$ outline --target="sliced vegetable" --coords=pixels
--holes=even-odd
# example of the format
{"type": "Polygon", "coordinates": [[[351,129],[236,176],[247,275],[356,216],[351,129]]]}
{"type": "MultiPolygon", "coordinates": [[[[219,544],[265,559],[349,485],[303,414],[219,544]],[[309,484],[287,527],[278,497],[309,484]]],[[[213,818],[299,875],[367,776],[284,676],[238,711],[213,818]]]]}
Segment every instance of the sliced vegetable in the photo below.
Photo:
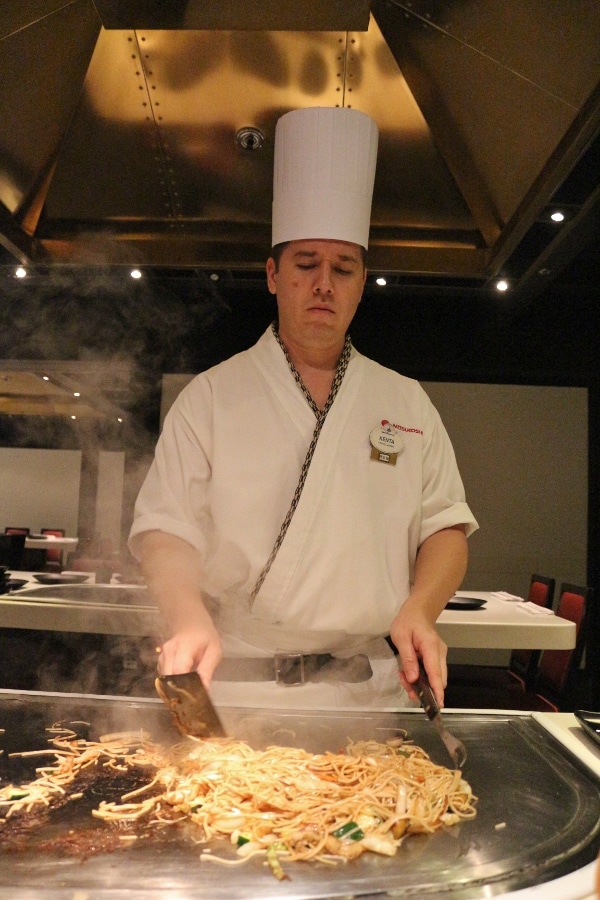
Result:
{"type": "Polygon", "coordinates": [[[266,857],[269,865],[273,873],[278,880],[284,880],[288,878],[281,865],[278,856],[277,849],[276,842],[269,846],[266,851],[266,857]]]}
{"type": "Polygon", "coordinates": [[[397,845],[388,838],[382,835],[368,835],[362,840],[362,844],[366,849],[379,854],[388,856],[392,856],[396,855],[397,849],[397,845]]]}
{"type": "Polygon", "coordinates": [[[348,822],[334,831],[333,836],[339,839],[361,840],[364,836],[364,833],[356,822],[348,822]]]}

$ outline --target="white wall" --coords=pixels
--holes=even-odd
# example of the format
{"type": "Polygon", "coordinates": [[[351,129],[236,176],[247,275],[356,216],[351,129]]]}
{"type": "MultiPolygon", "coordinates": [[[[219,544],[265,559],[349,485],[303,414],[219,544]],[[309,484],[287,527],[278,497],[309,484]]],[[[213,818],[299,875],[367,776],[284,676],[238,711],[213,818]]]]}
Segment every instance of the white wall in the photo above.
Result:
{"type": "Polygon", "coordinates": [[[78,531],[79,500],[82,451],[8,448],[0,448],[0,532],[7,526],[28,526],[33,533],[44,527],[65,529],[67,536],[76,536],[78,531]]]}
{"type": "MultiPolygon", "coordinates": [[[[469,540],[470,562],[463,589],[505,590],[523,597],[528,588],[531,574],[536,573],[555,578],[557,593],[562,581],[586,584],[587,568],[588,431],[587,388],[444,383],[423,383],[424,387],[441,414],[454,446],[469,503],[481,527],[469,540]]],[[[510,653],[506,651],[449,650],[449,662],[507,664],[510,653]]]]}
{"type": "Polygon", "coordinates": [[[588,439],[587,388],[474,384],[424,383],[424,387],[439,411],[452,440],[470,505],[481,527],[470,539],[470,562],[465,589],[503,589],[520,595],[528,589],[530,575],[535,572],[564,581],[585,583],[587,562],[588,439]]]}

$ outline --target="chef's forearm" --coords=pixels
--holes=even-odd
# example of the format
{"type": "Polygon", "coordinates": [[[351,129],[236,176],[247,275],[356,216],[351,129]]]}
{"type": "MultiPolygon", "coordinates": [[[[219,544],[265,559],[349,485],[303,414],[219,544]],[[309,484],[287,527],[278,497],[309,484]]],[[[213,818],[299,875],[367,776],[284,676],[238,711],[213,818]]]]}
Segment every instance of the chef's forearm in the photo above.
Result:
{"type": "Polygon", "coordinates": [[[203,602],[200,588],[201,580],[201,560],[197,550],[181,538],[159,531],[151,531],[141,535],[141,569],[152,598],[161,610],[171,633],[188,630],[192,625],[200,627],[204,619],[211,621],[203,602]]]}
{"type": "Polygon", "coordinates": [[[448,600],[460,586],[465,575],[468,561],[468,549],[464,526],[458,525],[435,533],[425,540],[419,549],[415,563],[413,587],[406,603],[418,604],[430,622],[434,623],[444,608],[448,600]]]}

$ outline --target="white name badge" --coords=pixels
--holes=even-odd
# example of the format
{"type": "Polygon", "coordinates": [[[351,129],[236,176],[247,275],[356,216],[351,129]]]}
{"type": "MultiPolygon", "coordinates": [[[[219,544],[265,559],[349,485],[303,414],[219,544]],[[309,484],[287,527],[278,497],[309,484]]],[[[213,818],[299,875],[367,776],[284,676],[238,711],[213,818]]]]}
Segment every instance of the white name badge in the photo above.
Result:
{"type": "Polygon", "coordinates": [[[403,448],[403,440],[399,433],[389,425],[385,426],[376,426],[370,433],[369,438],[372,448],[380,452],[398,454],[403,448]]]}

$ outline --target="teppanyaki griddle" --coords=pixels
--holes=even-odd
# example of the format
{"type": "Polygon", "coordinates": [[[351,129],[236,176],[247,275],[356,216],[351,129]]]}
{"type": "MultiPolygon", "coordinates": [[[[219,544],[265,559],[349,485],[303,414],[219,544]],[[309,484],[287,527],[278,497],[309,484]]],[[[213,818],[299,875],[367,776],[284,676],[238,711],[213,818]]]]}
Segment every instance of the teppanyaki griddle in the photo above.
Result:
{"type": "MultiPolygon", "coordinates": [[[[234,868],[200,862],[200,847],[172,830],[151,843],[140,842],[128,848],[83,859],[36,851],[36,843],[74,829],[105,827],[74,802],[65,805],[50,825],[44,824],[30,835],[26,850],[13,854],[0,849],[0,897],[15,900],[73,897],[78,890],[91,900],[126,897],[130,900],[204,898],[215,900],[286,898],[411,897],[461,900],[488,897],[559,877],[594,860],[600,846],[600,783],[530,717],[517,715],[452,714],[452,729],[469,749],[463,774],[479,799],[477,817],[432,835],[410,836],[393,859],[367,854],[354,861],[334,867],[319,863],[284,864],[290,880],[279,883],[259,858],[234,868]]],[[[155,739],[171,743],[180,740],[161,700],[0,691],[0,748],[0,776],[5,784],[32,777],[33,762],[7,753],[48,746],[44,729],[58,722],[78,721],[85,737],[94,740],[104,733],[143,727],[155,739]]],[[[301,746],[312,752],[337,751],[351,739],[387,739],[403,729],[438,762],[446,764],[445,751],[422,711],[324,712],[219,708],[224,727],[257,749],[272,744],[301,746]]],[[[224,843],[214,849],[234,856],[232,847],[224,843]]]]}

